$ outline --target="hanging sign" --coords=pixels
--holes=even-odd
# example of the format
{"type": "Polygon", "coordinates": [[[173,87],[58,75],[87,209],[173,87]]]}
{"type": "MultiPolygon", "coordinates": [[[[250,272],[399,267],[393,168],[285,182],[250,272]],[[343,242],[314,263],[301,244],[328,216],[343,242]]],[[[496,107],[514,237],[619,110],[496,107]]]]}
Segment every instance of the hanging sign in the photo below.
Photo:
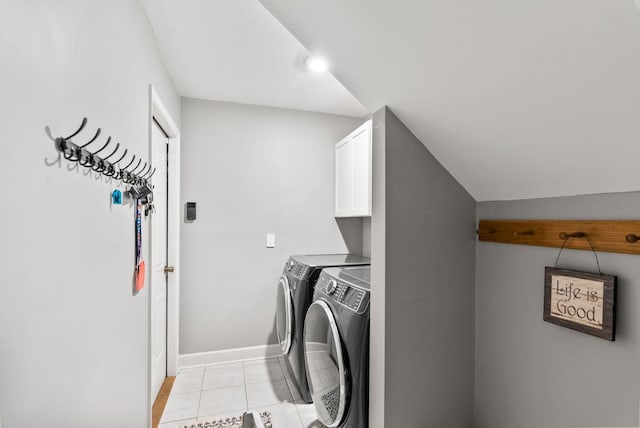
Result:
{"type": "Polygon", "coordinates": [[[545,267],[544,309],[543,320],[549,322],[611,341],[615,340],[615,303],[616,277],[602,274],[583,272],[553,267],[545,267]]]}

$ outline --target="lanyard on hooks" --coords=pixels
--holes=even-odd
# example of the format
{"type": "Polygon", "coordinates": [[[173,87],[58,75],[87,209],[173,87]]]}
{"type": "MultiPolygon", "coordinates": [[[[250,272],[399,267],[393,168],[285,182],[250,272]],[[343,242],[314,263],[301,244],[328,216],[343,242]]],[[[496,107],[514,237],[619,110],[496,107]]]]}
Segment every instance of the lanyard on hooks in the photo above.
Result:
{"type": "Polygon", "coordinates": [[[135,291],[138,292],[144,287],[145,281],[145,263],[142,257],[142,223],[141,216],[142,206],[142,202],[139,198],[136,201],[136,218],[135,222],[136,228],[136,261],[135,284],[135,291]]]}
{"type": "Polygon", "coordinates": [[[135,222],[136,226],[136,268],[138,267],[141,259],[142,243],[142,231],[141,214],[141,210],[142,206],[141,202],[138,198],[136,201],[136,218],[135,222]]]}

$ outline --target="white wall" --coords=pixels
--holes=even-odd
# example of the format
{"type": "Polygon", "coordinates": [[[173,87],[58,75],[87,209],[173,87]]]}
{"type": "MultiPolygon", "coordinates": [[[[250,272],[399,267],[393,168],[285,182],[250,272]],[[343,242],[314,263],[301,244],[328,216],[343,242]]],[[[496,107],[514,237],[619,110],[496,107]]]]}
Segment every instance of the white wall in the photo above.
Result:
{"type": "Polygon", "coordinates": [[[362,249],[362,220],[356,219],[336,220],[333,215],[334,144],[362,123],[361,119],[283,109],[182,98],[182,201],[197,201],[197,221],[182,225],[182,257],[180,325],[180,353],[183,354],[276,343],[274,328],[277,281],[287,257],[292,254],[347,252],[361,253],[362,249]],[[276,249],[265,248],[265,235],[268,231],[276,234],[276,249]]]}
{"type": "Polygon", "coordinates": [[[0,227],[2,243],[0,250],[0,408],[3,427],[80,426],[138,428],[148,425],[148,287],[136,296],[131,295],[134,263],[134,224],[132,207],[110,207],[109,195],[115,184],[77,170],[69,170],[67,162],[55,162],[58,155],[44,129],[49,126],[54,137],[71,132],[86,115],[90,125],[77,141],[87,138],[99,126],[132,152],[148,158],[148,84],[154,84],[174,118],[179,121],[179,99],[162,62],[142,8],[133,0],[89,1],[39,1],[7,0],[0,2],[0,107],[3,159],[0,175],[0,227]]]}

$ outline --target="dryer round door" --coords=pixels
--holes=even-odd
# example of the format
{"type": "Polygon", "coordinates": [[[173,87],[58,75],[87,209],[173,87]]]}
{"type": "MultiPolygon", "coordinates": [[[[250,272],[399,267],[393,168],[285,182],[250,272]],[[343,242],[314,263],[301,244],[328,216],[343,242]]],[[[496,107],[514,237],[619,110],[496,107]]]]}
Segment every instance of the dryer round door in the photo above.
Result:
{"type": "Polygon", "coordinates": [[[293,329],[293,309],[292,298],[288,279],[286,275],[283,275],[280,279],[278,284],[277,297],[276,329],[279,342],[283,353],[287,354],[291,348],[293,329]]]}
{"type": "Polygon", "coordinates": [[[326,302],[320,300],[313,303],[309,308],[305,317],[305,333],[304,337],[305,359],[309,388],[319,419],[329,428],[336,427],[342,422],[347,406],[348,395],[345,363],[342,352],[343,348],[336,322],[333,314],[326,302]]]}

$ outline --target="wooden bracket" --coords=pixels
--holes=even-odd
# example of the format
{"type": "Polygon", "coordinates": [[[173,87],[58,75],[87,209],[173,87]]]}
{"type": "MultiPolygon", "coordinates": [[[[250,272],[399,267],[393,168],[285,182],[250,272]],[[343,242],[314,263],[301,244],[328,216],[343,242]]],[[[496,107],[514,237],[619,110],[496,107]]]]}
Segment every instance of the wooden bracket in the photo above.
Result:
{"type": "Polygon", "coordinates": [[[561,247],[565,242],[564,249],[591,250],[589,238],[597,251],[631,254],[640,254],[640,221],[632,220],[609,221],[597,220],[592,221],[576,220],[480,220],[477,232],[480,241],[551,247],[561,247]]]}

